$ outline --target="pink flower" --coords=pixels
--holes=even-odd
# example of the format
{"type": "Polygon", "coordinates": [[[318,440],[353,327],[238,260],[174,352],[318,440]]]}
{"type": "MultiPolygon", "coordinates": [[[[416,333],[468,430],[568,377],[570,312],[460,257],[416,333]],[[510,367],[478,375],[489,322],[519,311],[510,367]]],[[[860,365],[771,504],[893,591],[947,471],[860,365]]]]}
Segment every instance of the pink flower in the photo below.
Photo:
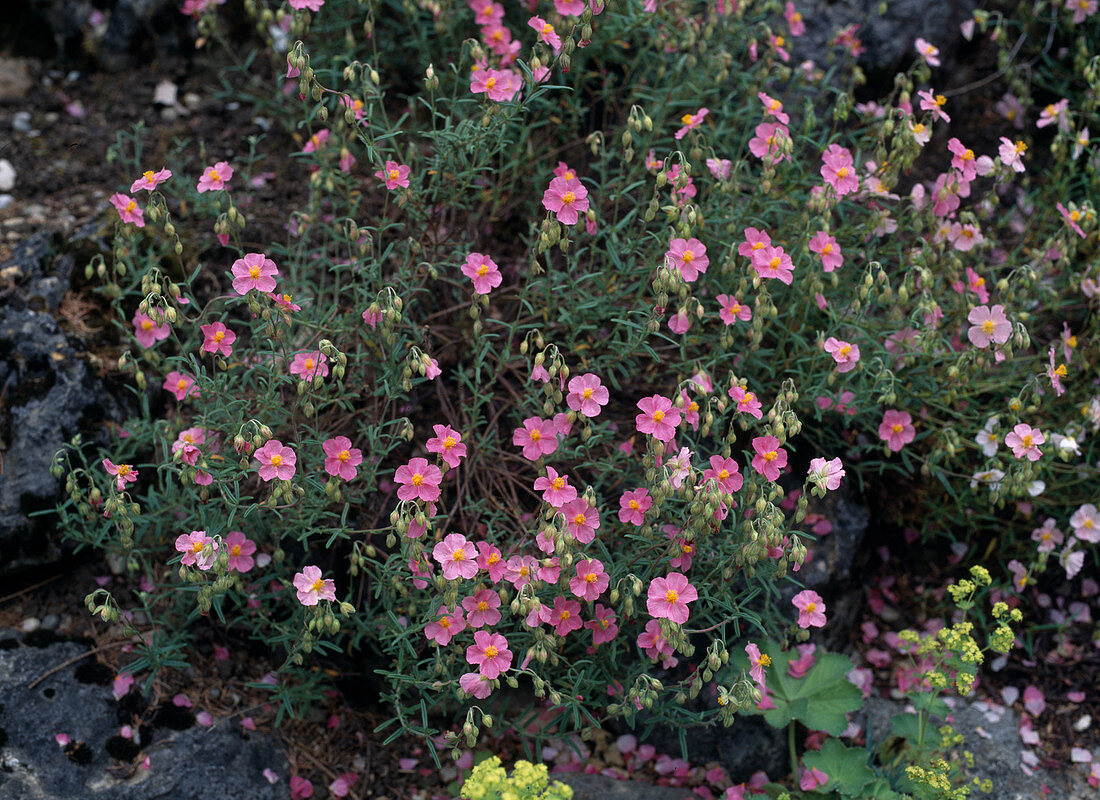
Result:
{"type": "Polygon", "coordinates": [[[113,681],[112,692],[113,696],[116,700],[120,700],[128,694],[134,682],[134,678],[132,674],[126,672],[117,674],[113,681]]]}
{"type": "Polygon", "coordinates": [[[754,262],[758,259],[758,253],[766,248],[771,246],[771,240],[767,232],[750,227],[744,230],[745,237],[745,241],[738,245],[738,253],[743,256],[749,258],[754,262]]]}
{"type": "Polygon", "coordinates": [[[1006,445],[1012,448],[1014,456],[1019,459],[1025,457],[1030,461],[1036,461],[1042,456],[1038,446],[1046,441],[1041,431],[1026,424],[1021,423],[1014,426],[1013,430],[1007,434],[1005,441],[1006,445]]]}
{"type": "Polygon", "coordinates": [[[610,579],[604,570],[602,562],[597,559],[580,560],[576,565],[576,574],[570,581],[570,590],[578,597],[589,602],[596,600],[609,586],[610,579]]]}
{"type": "MultiPolygon", "coordinates": [[[[1038,543],[1037,551],[1041,553],[1051,552],[1064,541],[1064,535],[1056,526],[1055,519],[1049,518],[1044,521],[1042,526],[1033,530],[1031,536],[1032,540],[1038,543]]],[[[1097,538],[1100,539],[1100,529],[1098,529],[1097,538]]],[[[1069,523],[1073,524],[1074,519],[1072,516],[1069,523]]],[[[1081,539],[1080,532],[1074,531],[1081,539]]]]}
{"type": "Polygon", "coordinates": [[[835,360],[839,374],[853,371],[860,359],[860,351],[858,346],[845,341],[839,340],[834,337],[829,337],[825,340],[824,348],[835,360]]]}
{"type": "Polygon", "coordinates": [[[288,0],[290,5],[297,10],[308,10],[317,13],[324,4],[325,0],[288,0]]]}
{"type": "MultiPolygon", "coordinates": [[[[137,310],[132,320],[135,331],[135,337],[139,345],[144,348],[149,348],[157,342],[168,338],[171,332],[171,326],[162,320],[160,324],[147,314],[137,310]]],[[[156,311],[159,319],[160,314],[156,311]]]]}
{"type": "Polygon", "coordinates": [[[301,310],[300,306],[292,302],[292,296],[288,293],[277,294],[273,292],[265,293],[271,300],[275,302],[278,308],[286,312],[296,312],[301,310]]]}
{"type": "Polygon", "coordinates": [[[590,504],[583,498],[578,498],[568,502],[559,509],[558,513],[563,516],[567,524],[567,529],[576,541],[587,544],[593,540],[596,531],[601,525],[598,509],[590,504]]]}
{"type": "Polygon", "coordinates": [[[258,550],[256,544],[250,540],[240,531],[230,531],[225,538],[225,545],[229,554],[228,563],[229,569],[242,573],[246,573],[251,570],[255,563],[255,559],[251,556],[258,550]]]}
{"type": "Polygon", "coordinates": [[[109,198],[110,203],[116,208],[120,218],[123,223],[133,223],[136,227],[141,228],[145,226],[143,211],[132,198],[124,194],[116,193],[109,198]]]}
{"type": "Polygon", "coordinates": [[[302,149],[301,153],[313,153],[323,148],[328,141],[331,135],[331,131],[327,129],[322,129],[311,136],[302,149]]]}
{"type": "Polygon", "coordinates": [[[348,482],[357,476],[357,467],[363,460],[361,450],[352,447],[352,441],[343,435],[326,440],[321,446],[325,454],[324,470],[330,475],[338,477],[348,482]]]}
{"type": "Polygon", "coordinates": [[[681,420],[681,413],[668,398],[658,395],[654,395],[638,401],[637,405],[643,413],[636,415],[635,421],[637,430],[641,433],[651,435],[659,441],[668,442],[673,438],[675,431],[681,420]]]}
{"type": "Polygon", "coordinates": [[[920,110],[931,111],[936,119],[940,119],[950,124],[950,118],[942,109],[946,102],[946,98],[943,94],[933,95],[930,90],[924,90],[917,92],[920,99],[920,110]]]}
{"type": "Polygon", "coordinates": [[[915,41],[915,47],[925,61],[932,67],[937,67],[941,65],[939,58],[939,50],[933,45],[922,38],[918,37],[915,41]]]}
{"type": "Polygon", "coordinates": [[[554,468],[548,466],[546,476],[541,476],[534,481],[534,490],[543,492],[543,500],[555,508],[560,508],[567,503],[577,499],[577,489],[569,484],[567,476],[559,475],[554,468]]]}
{"type": "Polygon", "coordinates": [[[145,171],[140,178],[133,182],[130,189],[131,193],[141,190],[153,191],[160,184],[172,176],[172,172],[165,167],[158,171],[145,171]]]}
{"type": "Polygon", "coordinates": [[[1095,505],[1091,503],[1086,503],[1079,507],[1070,518],[1069,522],[1073,529],[1074,535],[1083,541],[1094,543],[1100,542],[1100,516],[1095,505]]]}
{"type": "Polygon", "coordinates": [[[1056,364],[1055,349],[1053,345],[1049,349],[1048,353],[1049,359],[1049,365],[1047,371],[1047,375],[1057,396],[1061,396],[1065,390],[1060,379],[1068,373],[1065,364],[1056,364]]]}
{"type": "Polygon", "coordinates": [[[657,619],[652,619],[647,622],[644,632],[638,636],[637,643],[651,659],[656,660],[661,659],[663,667],[667,669],[674,667],[679,661],[673,654],[672,648],[661,632],[660,624],[657,619]]]}
{"type": "Polygon", "coordinates": [[[482,68],[475,71],[472,76],[470,89],[472,93],[484,93],[495,102],[506,102],[512,100],[520,92],[522,85],[518,75],[510,69],[501,70],[482,68]]]}
{"type": "Polygon", "coordinates": [[[707,158],[705,163],[712,176],[719,180],[728,180],[732,166],[731,159],[723,159],[707,158]]]}
{"type": "Polygon", "coordinates": [[[201,348],[202,352],[216,353],[229,358],[232,353],[232,345],[238,336],[220,321],[200,326],[200,330],[205,338],[201,348]]]}
{"type": "Polygon", "coordinates": [[[792,603],[799,611],[798,624],[800,628],[823,627],[826,622],[825,609],[826,607],[821,597],[814,590],[803,590],[793,597],[792,603]]]}
{"type": "Polygon", "coordinates": [[[609,401],[609,393],[607,388],[603,386],[599,377],[591,373],[586,373],[570,379],[568,386],[569,392],[566,399],[569,408],[579,412],[583,416],[591,418],[598,416],[602,409],[609,401]]]}
{"type": "Polygon", "coordinates": [[[462,599],[462,607],[466,612],[467,623],[472,628],[480,628],[486,626],[493,626],[500,622],[502,616],[499,610],[500,602],[500,596],[490,589],[482,589],[472,596],[462,599]]]}
{"type": "Polygon", "coordinates": [[[731,325],[737,320],[748,321],[752,319],[752,310],[746,305],[744,305],[735,297],[723,294],[719,294],[716,298],[720,306],[719,317],[724,324],[731,325]]]}
{"type": "Polygon", "coordinates": [[[438,466],[431,464],[424,458],[417,457],[411,459],[407,464],[400,467],[395,471],[395,481],[402,484],[398,491],[398,498],[403,501],[420,500],[432,503],[438,500],[441,494],[439,486],[442,480],[442,472],[438,466]]]}
{"type": "Polygon", "coordinates": [[[1004,165],[1018,173],[1025,172],[1025,167],[1022,160],[1022,155],[1027,149],[1027,145],[1022,141],[1018,141],[1014,142],[1006,137],[1001,136],[1000,139],[1000,145],[998,151],[999,158],[1004,165]]]}
{"type": "Polygon", "coordinates": [[[1004,307],[998,304],[990,308],[984,304],[971,309],[968,315],[968,320],[971,324],[968,333],[968,338],[973,345],[980,348],[986,348],[992,343],[999,344],[1005,344],[1011,336],[1012,330],[1012,325],[1004,314],[1004,307]]]}
{"type": "Polygon", "coordinates": [[[780,447],[779,440],[773,436],[755,437],[752,441],[752,446],[756,453],[751,462],[752,467],[769,481],[774,481],[778,479],[781,469],[787,465],[787,452],[780,447]]]}
{"type": "Polygon", "coordinates": [[[496,679],[502,673],[510,668],[513,656],[503,635],[478,630],[474,635],[474,644],[469,646],[466,651],[466,662],[478,667],[481,675],[490,680],[496,679]]]}
{"type": "Polygon", "coordinates": [[[782,102],[762,92],[758,92],[758,98],[764,107],[765,114],[772,116],[780,123],[785,124],[789,124],[789,115],[784,112],[782,102]]]}
{"type": "Polygon", "coordinates": [[[745,651],[748,656],[750,665],[750,677],[762,688],[766,685],[765,680],[765,668],[771,664],[771,660],[769,656],[761,654],[758,646],[754,643],[750,643],[745,646],[745,651]]]}
{"type": "Polygon", "coordinates": [[[839,488],[841,480],[846,476],[840,457],[828,461],[823,457],[811,459],[809,473],[809,480],[820,486],[824,485],[825,490],[833,491],[839,488]]]}
{"type": "Polygon", "coordinates": [[[454,636],[466,629],[467,625],[461,609],[449,611],[442,607],[437,612],[438,618],[426,626],[424,631],[427,638],[441,646],[447,646],[454,636]]]}
{"type": "Polygon", "coordinates": [[[823,155],[822,159],[823,163],[820,172],[826,183],[834,189],[840,198],[859,189],[859,177],[854,168],[852,155],[848,149],[836,144],[830,144],[823,155]]]}
{"type": "Polygon", "coordinates": [[[585,623],[584,627],[593,631],[593,647],[598,646],[614,639],[618,632],[617,620],[614,610],[597,603],[594,608],[594,618],[585,623]]]}
{"type": "Polygon", "coordinates": [[[791,36],[796,37],[803,35],[806,30],[802,15],[795,9],[794,3],[789,0],[785,3],[784,17],[788,23],[791,36]]]}
{"type": "Polygon", "coordinates": [[[411,169],[408,165],[401,165],[396,162],[387,160],[383,169],[375,172],[374,176],[384,181],[385,185],[388,190],[393,190],[397,188],[408,188],[410,184],[409,177],[411,169]]]}
{"type": "Polygon", "coordinates": [[[382,318],[382,313],[380,309],[376,311],[369,308],[363,311],[361,316],[365,324],[374,330],[382,318]]]}
{"type": "Polygon", "coordinates": [[[328,376],[329,372],[326,356],[318,351],[308,353],[296,353],[289,368],[291,374],[297,376],[303,381],[310,381],[319,374],[322,378],[328,376]]]}
{"type": "Polygon", "coordinates": [[[1066,113],[1069,101],[1065,97],[1063,99],[1053,104],[1049,104],[1043,108],[1035,126],[1041,129],[1057,122],[1060,128],[1068,128],[1066,113]]]}
{"type": "Polygon", "coordinates": [[[313,796],[313,787],[311,781],[296,775],[290,777],[289,781],[290,785],[291,800],[307,800],[313,796]]]}
{"type": "Polygon", "coordinates": [[[808,248],[821,256],[823,271],[827,273],[831,272],[843,265],[843,255],[840,247],[835,238],[823,231],[819,231],[808,243],[808,248]]]}
{"type": "Polygon", "coordinates": [[[461,461],[467,454],[467,446],[461,442],[461,435],[449,426],[438,425],[432,425],[436,437],[429,439],[426,443],[427,452],[439,454],[445,463],[452,468],[457,467],[461,461]]]}
{"type": "Polygon", "coordinates": [[[890,409],[886,411],[878,429],[879,437],[886,442],[889,449],[894,452],[900,451],[904,445],[912,441],[915,437],[915,429],[912,423],[912,418],[908,412],[890,409]]]}
{"type": "Polygon", "coordinates": [[[316,606],[319,600],[336,601],[334,580],[321,578],[322,573],[320,568],[311,565],[303,568],[304,569],[293,577],[293,585],[297,591],[297,599],[304,606],[316,606]]]}
{"type": "Polygon", "coordinates": [[[686,282],[694,282],[700,274],[705,273],[709,264],[709,259],[706,255],[706,246],[694,238],[687,240],[680,238],[676,238],[671,241],[669,249],[665,255],[665,263],[677,268],[686,282]]]}
{"type": "Polygon", "coordinates": [[[538,39],[551,47],[555,54],[561,49],[562,44],[560,36],[555,30],[553,25],[537,16],[532,16],[528,22],[528,26],[535,30],[538,34],[538,39]]]}
{"type": "Polygon", "coordinates": [[[176,397],[177,401],[182,401],[186,398],[191,397],[198,397],[200,392],[192,377],[184,373],[173,371],[166,375],[165,381],[163,385],[164,390],[172,393],[176,397]]]}
{"type": "Polygon", "coordinates": [[[491,695],[492,691],[490,680],[480,673],[474,672],[469,672],[463,674],[459,679],[459,686],[462,691],[478,699],[486,699],[491,695]]]}
{"type": "Polygon", "coordinates": [[[506,561],[504,578],[509,582],[519,591],[529,583],[533,578],[537,563],[536,559],[532,556],[513,556],[506,561]]]}
{"type": "Polygon", "coordinates": [[[549,610],[549,619],[553,624],[556,633],[563,637],[572,631],[579,630],[584,626],[580,615],[581,607],[579,602],[558,595],[554,601],[553,608],[549,610]]]}
{"type": "Polygon", "coordinates": [[[816,768],[811,768],[801,773],[799,786],[802,791],[810,791],[827,783],[829,779],[828,775],[822,771],[816,768]]]}
{"type": "Polygon", "coordinates": [[[620,521],[638,526],[644,525],[644,515],[652,505],[653,501],[646,488],[639,488],[624,493],[620,499],[621,508],[618,514],[620,521]]]}
{"type": "Polygon", "coordinates": [[[686,114],[682,116],[680,121],[683,126],[674,134],[674,138],[678,140],[682,139],[688,132],[698,126],[708,114],[709,110],[704,107],[698,110],[695,114],[686,114]]]}
{"type": "Polygon", "coordinates": [[[523,455],[526,459],[534,461],[543,456],[552,454],[558,448],[557,428],[552,420],[544,420],[537,417],[531,417],[524,420],[523,426],[514,430],[512,440],[512,444],[523,448],[523,455]]]}
{"type": "Polygon", "coordinates": [[[1045,697],[1042,691],[1033,685],[1029,685],[1023,692],[1023,699],[1025,708],[1029,714],[1036,717],[1042,714],[1046,708],[1046,704],[1045,697]]]}
{"type": "Polygon", "coordinates": [[[673,572],[662,578],[655,578],[649,586],[647,596],[647,612],[655,618],[667,618],[679,625],[687,622],[689,615],[688,603],[695,601],[698,597],[697,591],[684,574],[677,572],[673,572]]]}
{"type": "Polygon", "coordinates": [[[282,480],[290,480],[296,472],[296,453],[288,446],[284,446],[279,440],[271,439],[254,453],[254,458],[259,461],[261,465],[258,472],[260,478],[265,482],[275,479],[282,480]]]}
{"type": "Polygon", "coordinates": [[[758,420],[762,418],[762,405],[758,398],[753,392],[747,391],[744,387],[734,384],[728,391],[728,395],[733,399],[736,404],[736,411],[739,413],[746,413],[758,420]]]}
{"type": "Polygon", "coordinates": [[[680,309],[677,313],[670,317],[668,324],[669,329],[676,334],[683,335],[690,329],[691,322],[686,309],[680,309]]]}
{"type": "Polygon", "coordinates": [[[242,258],[235,261],[231,269],[233,277],[232,286],[238,294],[243,296],[252,290],[266,293],[274,290],[276,286],[275,278],[279,273],[274,261],[268,258],[263,253],[250,253],[242,258]]]}
{"type": "Polygon", "coordinates": [[[224,162],[218,162],[213,166],[206,167],[198,183],[197,189],[200,194],[209,191],[223,190],[234,174],[234,170],[228,163],[224,162]]]}
{"type": "Polygon", "coordinates": [[[755,129],[755,136],[748,142],[750,151],[753,155],[768,163],[776,164],[784,160],[789,160],[789,156],[783,152],[784,145],[790,142],[790,136],[789,129],[781,123],[769,123],[765,122],[759,124],[755,129]]]}
{"type": "Polygon", "coordinates": [[[558,221],[566,225],[574,225],[578,220],[578,214],[589,210],[588,191],[579,180],[575,178],[570,179],[557,177],[551,181],[549,186],[544,193],[542,203],[547,210],[556,214],[558,221]]]}
{"type": "Polygon", "coordinates": [[[457,578],[472,579],[478,572],[476,547],[461,534],[453,533],[447,535],[443,540],[435,545],[432,552],[433,557],[442,567],[443,577],[449,581],[457,578]]]}
{"type": "Polygon", "coordinates": [[[763,278],[777,278],[786,285],[790,285],[793,280],[793,263],[789,255],[787,255],[782,247],[768,246],[754,256],[752,266],[759,276],[763,278]]]}
{"type": "Polygon", "coordinates": [[[119,492],[124,491],[126,483],[135,482],[138,477],[138,470],[127,464],[120,464],[116,465],[106,458],[103,458],[102,465],[106,472],[116,478],[116,487],[119,492]]]}
{"type": "Polygon", "coordinates": [[[1060,202],[1055,205],[1056,207],[1068,225],[1082,238],[1086,238],[1086,234],[1078,224],[1078,220],[1081,216],[1080,212],[1076,210],[1070,211],[1060,202]]]}
{"type": "Polygon", "coordinates": [[[175,542],[175,549],[183,554],[180,563],[187,566],[194,566],[203,571],[209,570],[213,565],[216,558],[218,547],[216,541],[207,535],[206,531],[192,531],[191,533],[178,536],[175,542]]]}
{"type": "Polygon", "coordinates": [[[948,148],[954,156],[951,162],[951,167],[959,172],[963,181],[970,182],[977,176],[976,156],[971,149],[965,147],[958,138],[952,137],[948,143],[948,148]]]}
{"type": "Polygon", "coordinates": [[[502,276],[496,263],[489,257],[479,253],[472,253],[466,257],[461,269],[462,273],[472,280],[475,293],[483,295],[487,294],[502,283],[502,276]]]}
{"type": "Polygon", "coordinates": [[[739,466],[735,460],[718,455],[710,456],[710,467],[703,472],[703,479],[708,480],[713,480],[725,491],[731,493],[739,491],[743,484],[743,478],[739,471],[739,466]]]}

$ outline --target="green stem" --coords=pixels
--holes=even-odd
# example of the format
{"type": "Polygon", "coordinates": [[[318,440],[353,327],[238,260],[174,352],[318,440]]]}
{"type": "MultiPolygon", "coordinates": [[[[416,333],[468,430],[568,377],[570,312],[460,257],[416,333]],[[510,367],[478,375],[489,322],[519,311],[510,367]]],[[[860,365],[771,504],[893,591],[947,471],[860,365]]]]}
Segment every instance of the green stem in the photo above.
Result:
{"type": "Polygon", "coordinates": [[[795,723],[793,719],[788,725],[788,739],[789,753],[791,768],[792,780],[797,783],[798,779],[798,763],[795,733],[795,723]]]}

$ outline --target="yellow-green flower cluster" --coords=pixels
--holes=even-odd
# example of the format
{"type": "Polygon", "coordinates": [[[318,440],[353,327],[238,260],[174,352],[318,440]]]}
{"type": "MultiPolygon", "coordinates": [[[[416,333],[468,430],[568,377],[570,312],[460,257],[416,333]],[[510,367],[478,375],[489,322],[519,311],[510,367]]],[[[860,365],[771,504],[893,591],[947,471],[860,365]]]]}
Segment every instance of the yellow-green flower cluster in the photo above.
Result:
{"type": "Polygon", "coordinates": [[[499,758],[494,756],[477,765],[463,786],[461,793],[462,800],[572,800],[573,789],[557,781],[550,783],[546,766],[533,764],[522,760],[515,763],[512,775],[508,775],[499,758]]]}

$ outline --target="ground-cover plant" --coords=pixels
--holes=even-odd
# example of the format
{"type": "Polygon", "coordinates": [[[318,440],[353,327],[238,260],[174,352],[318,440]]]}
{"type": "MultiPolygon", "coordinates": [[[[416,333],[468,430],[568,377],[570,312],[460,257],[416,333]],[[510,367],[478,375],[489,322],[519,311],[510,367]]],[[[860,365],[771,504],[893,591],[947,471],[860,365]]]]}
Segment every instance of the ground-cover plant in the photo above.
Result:
{"type": "MultiPolygon", "coordinates": [[[[787,40],[802,33],[794,6],[668,3],[406,4],[292,0],[285,6],[245,4],[270,48],[245,62],[254,75],[248,98],[298,136],[309,198],[287,212],[285,241],[254,241],[247,222],[249,191],[281,175],[263,171],[255,140],[247,159],[179,149],[170,165],[149,164],[132,137],[115,149],[129,186],[110,198],[117,214],[113,253],[88,267],[130,344],[120,358],[142,409],[104,453],[74,446],[59,458],[70,498],[59,510],[70,537],[102,549],[139,587],[128,599],[102,591],[88,598],[91,610],[139,635],[134,673],[181,665],[200,616],[286,656],[271,690],[285,713],[305,712],[323,685],[310,653],[371,655],[399,732],[438,733],[438,712],[459,716],[469,745],[491,724],[514,726],[536,739],[650,711],[649,724],[726,721],[757,704],[751,677],[707,688],[747,641],[782,640],[773,661],[827,622],[825,599],[795,585],[813,538],[798,531],[812,500],[847,483],[873,493],[881,474],[920,476],[925,532],[973,539],[1029,574],[1057,558],[1071,579],[1096,557],[1096,366],[1097,218],[1089,199],[1097,158],[1080,126],[1096,118],[1097,69],[1085,59],[1062,78],[1066,103],[1040,112],[1036,129],[980,144],[951,135],[952,102],[934,89],[935,48],[919,47],[913,65],[878,102],[854,105],[853,37],[841,37],[833,65],[788,65],[787,40]],[[715,702],[700,712],[682,705],[708,688],[715,702]]],[[[224,38],[216,3],[188,3],[206,36],[224,38]]],[[[1057,14],[1052,29],[1087,48],[1097,33],[1057,14]]],[[[1014,22],[1005,15],[974,23],[1006,40],[1014,22]]]]}

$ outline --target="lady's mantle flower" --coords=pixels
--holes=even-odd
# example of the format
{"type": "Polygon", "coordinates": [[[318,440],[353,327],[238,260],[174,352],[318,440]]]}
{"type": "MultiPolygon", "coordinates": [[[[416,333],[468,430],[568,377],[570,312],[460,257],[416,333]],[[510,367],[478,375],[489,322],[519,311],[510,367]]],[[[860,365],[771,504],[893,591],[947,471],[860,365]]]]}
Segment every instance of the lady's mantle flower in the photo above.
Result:
{"type": "Polygon", "coordinates": [[[335,601],[336,597],[334,579],[322,579],[320,568],[310,565],[294,576],[293,585],[297,591],[297,598],[303,606],[316,606],[320,600],[335,601]]]}
{"type": "Polygon", "coordinates": [[[283,480],[290,480],[296,472],[296,454],[289,446],[285,446],[279,440],[271,439],[254,453],[254,458],[260,462],[259,476],[265,483],[274,479],[283,480]]]}

